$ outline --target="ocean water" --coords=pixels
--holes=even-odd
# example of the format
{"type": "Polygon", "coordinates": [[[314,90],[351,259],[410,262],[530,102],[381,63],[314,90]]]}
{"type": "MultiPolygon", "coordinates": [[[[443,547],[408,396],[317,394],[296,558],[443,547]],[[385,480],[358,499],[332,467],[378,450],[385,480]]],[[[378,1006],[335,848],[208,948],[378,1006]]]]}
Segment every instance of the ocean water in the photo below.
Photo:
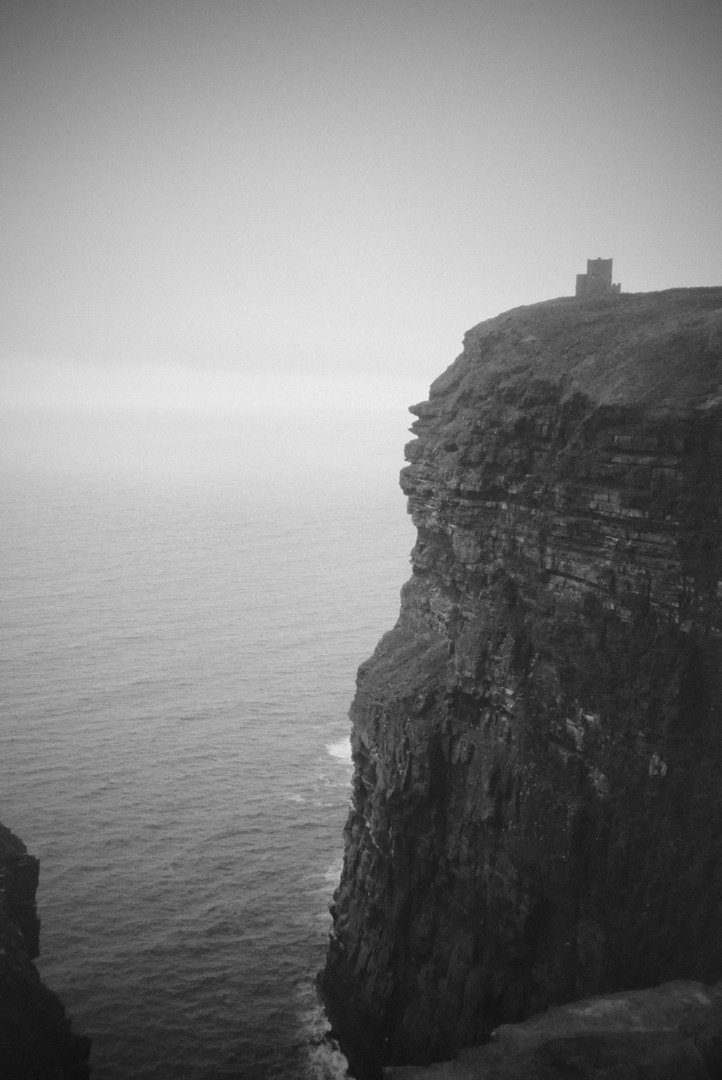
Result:
{"type": "Polygon", "coordinates": [[[345,1074],[345,1061],[330,1040],[312,980],[323,961],[329,926],[328,905],[340,871],[351,772],[347,718],[356,668],[395,620],[413,536],[397,481],[407,420],[398,413],[300,419],[69,415],[6,416],[0,474],[2,715],[0,719],[0,817],[40,859],[41,975],[63,1000],[77,1030],[92,1037],[94,1080],[221,1080],[332,1080],[345,1074]]]}

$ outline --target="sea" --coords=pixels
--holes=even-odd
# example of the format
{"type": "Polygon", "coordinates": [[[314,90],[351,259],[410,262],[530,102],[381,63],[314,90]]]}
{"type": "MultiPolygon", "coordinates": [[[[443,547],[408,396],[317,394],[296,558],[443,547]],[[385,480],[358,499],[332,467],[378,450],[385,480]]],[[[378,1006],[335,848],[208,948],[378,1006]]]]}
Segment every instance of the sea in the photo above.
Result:
{"type": "Polygon", "coordinates": [[[2,713],[0,719],[0,818],[40,860],[41,977],[62,999],[77,1031],[92,1038],[93,1080],[336,1080],[346,1075],[346,1062],[332,1038],[313,981],[323,964],[330,923],[328,907],[340,873],[351,777],[348,712],[357,668],[395,621],[414,537],[398,482],[409,418],[398,409],[284,417],[44,410],[11,413],[2,421],[0,487],[2,713]]]}

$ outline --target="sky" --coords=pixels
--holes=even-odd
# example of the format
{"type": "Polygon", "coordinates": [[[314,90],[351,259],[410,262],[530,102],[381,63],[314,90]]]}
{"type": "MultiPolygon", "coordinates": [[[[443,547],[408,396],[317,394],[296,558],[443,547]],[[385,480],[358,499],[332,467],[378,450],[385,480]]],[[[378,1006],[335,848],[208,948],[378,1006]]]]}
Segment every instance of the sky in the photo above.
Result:
{"type": "Polygon", "coordinates": [[[465,329],[506,309],[570,293],[588,258],[614,257],[614,280],[632,292],[722,283],[722,5],[712,0],[5,0],[0,10],[2,280],[0,284],[0,366],[6,403],[273,412],[282,409],[403,407],[426,396],[429,384],[458,354],[465,329]]]}

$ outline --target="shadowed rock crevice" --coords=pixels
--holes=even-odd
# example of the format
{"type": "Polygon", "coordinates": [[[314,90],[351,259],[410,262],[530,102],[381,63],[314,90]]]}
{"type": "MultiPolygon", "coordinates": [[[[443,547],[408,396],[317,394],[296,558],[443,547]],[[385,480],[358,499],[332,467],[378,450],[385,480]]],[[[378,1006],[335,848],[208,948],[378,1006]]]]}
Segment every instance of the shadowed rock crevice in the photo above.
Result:
{"type": "Polygon", "coordinates": [[[401,481],[418,534],[398,623],[360,670],[352,710],[355,779],[342,879],[333,904],[334,929],[321,986],[334,1025],[359,1075],[374,1076],[382,1063],[421,1063],[453,1057],[461,1048],[482,1042],[496,1026],[576,998],[683,978],[713,981],[722,975],[720,831],[722,827],[722,534],[722,289],[692,289],[597,300],[558,300],[506,313],[469,331],[461,357],[432,385],[429,401],[412,408],[416,418],[401,481]]]}

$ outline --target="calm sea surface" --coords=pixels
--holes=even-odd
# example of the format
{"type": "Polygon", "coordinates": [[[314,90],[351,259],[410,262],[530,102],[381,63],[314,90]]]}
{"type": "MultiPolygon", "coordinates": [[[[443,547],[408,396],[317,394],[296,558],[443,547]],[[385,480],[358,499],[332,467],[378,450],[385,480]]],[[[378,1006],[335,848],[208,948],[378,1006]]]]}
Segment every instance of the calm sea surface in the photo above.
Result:
{"type": "Polygon", "coordinates": [[[62,997],[78,1031],[92,1036],[95,1080],[251,1078],[324,1080],[345,1075],[343,1058],[323,1036],[327,1027],[312,985],[325,953],[329,903],[340,869],[350,776],[347,715],[356,669],[395,620],[413,536],[397,481],[407,421],[398,414],[368,414],[334,420],[170,418],[11,416],[4,429],[0,497],[2,547],[0,817],[40,859],[41,974],[62,997]]]}

